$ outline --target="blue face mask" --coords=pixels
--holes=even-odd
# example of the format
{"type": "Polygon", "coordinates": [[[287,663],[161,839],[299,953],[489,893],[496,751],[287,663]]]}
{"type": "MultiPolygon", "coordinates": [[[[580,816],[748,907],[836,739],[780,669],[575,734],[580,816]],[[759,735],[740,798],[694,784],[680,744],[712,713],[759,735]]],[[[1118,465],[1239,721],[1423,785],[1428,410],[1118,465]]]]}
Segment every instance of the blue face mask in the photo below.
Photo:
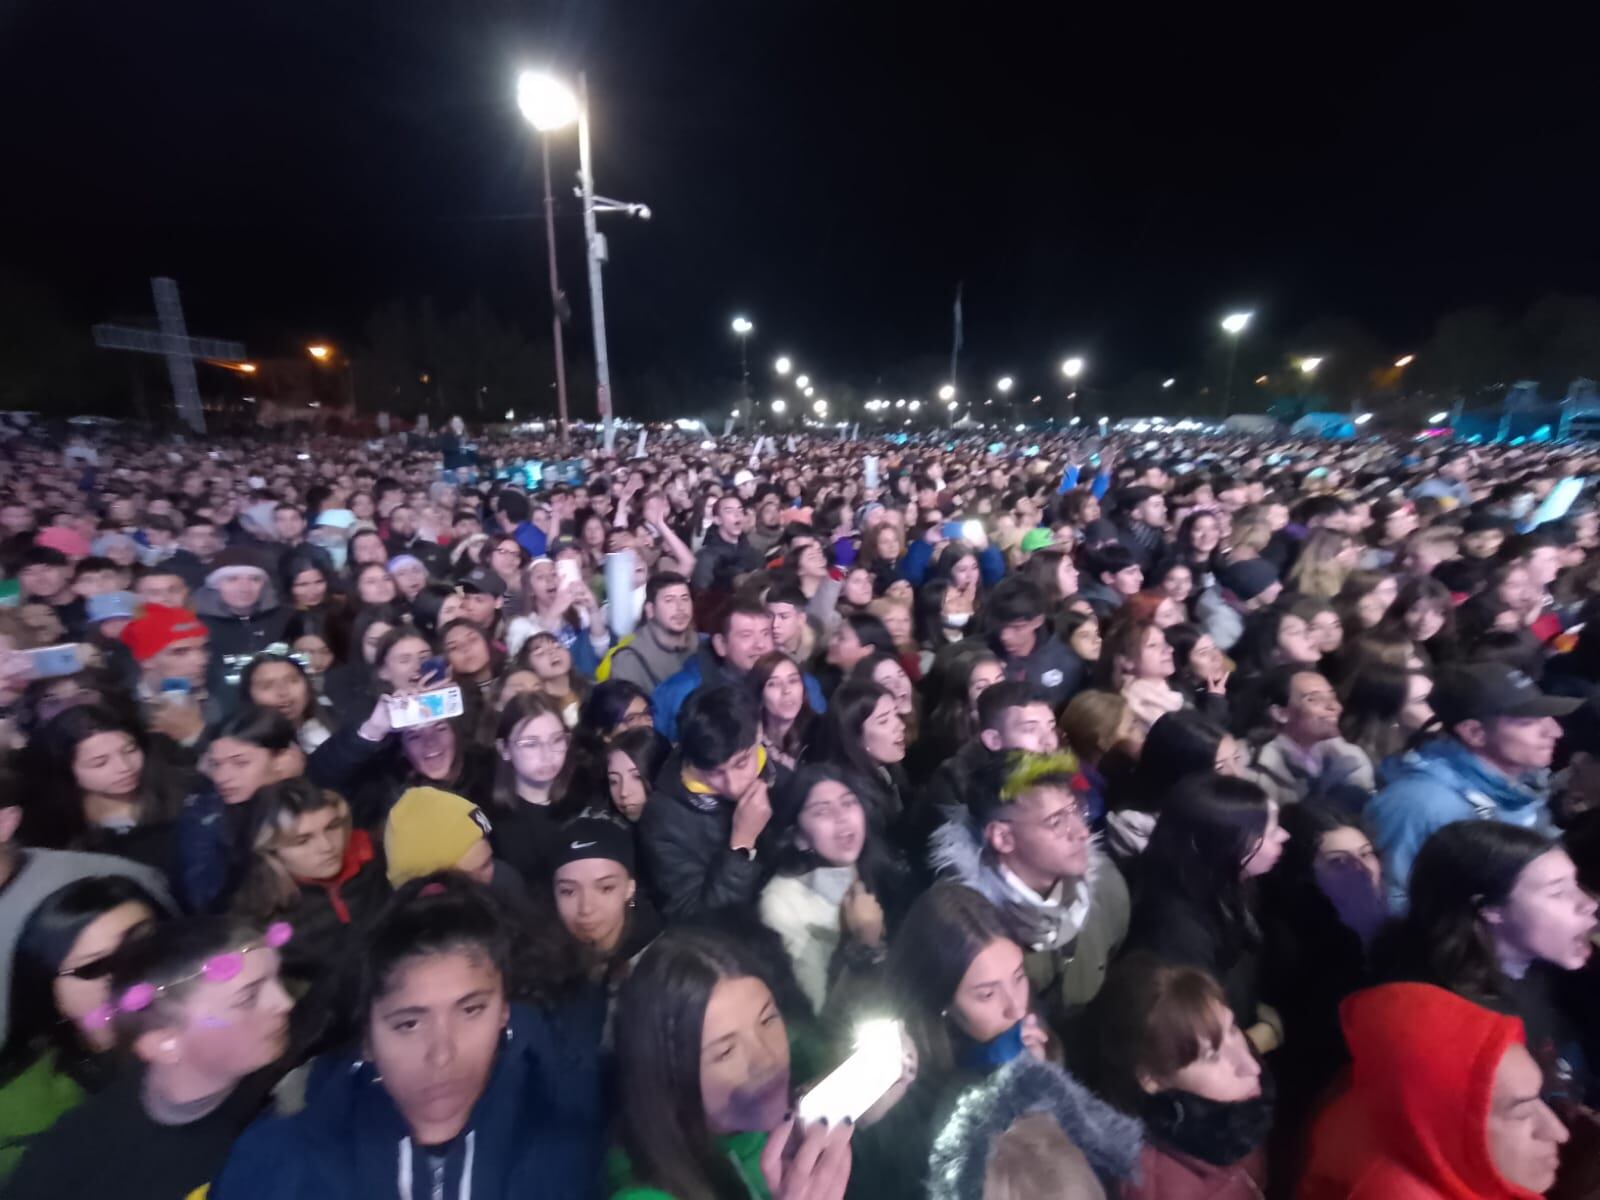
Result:
{"type": "Polygon", "coordinates": [[[956,1064],[963,1069],[985,1075],[989,1074],[1018,1057],[1024,1050],[1021,1033],[1021,1021],[988,1043],[978,1043],[957,1031],[956,1036],[956,1064]]]}

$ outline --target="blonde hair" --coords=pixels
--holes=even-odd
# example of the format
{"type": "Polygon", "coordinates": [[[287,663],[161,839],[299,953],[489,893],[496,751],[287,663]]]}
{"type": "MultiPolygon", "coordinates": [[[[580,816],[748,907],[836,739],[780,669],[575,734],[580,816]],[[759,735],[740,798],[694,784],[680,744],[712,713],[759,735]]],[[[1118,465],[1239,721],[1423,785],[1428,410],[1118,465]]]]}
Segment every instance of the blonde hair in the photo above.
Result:
{"type": "Polygon", "coordinates": [[[1115,745],[1119,731],[1124,728],[1130,713],[1128,702],[1120,693],[1103,690],[1085,690],[1070,701],[1060,717],[1059,729],[1068,746],[1079,759],[1094,764],[1115,745]]]}
{"type": "Polygon", "coordinates": [[[1304,595],[1331,600],[1339,594],[1352,568],[1338,560],[1338,556],[1352,543],[1348,534],[1320,528],[1311,533],[1289,577],[1290,589],[1304,595]]]}
{"type": "Polygon", "coordinates": [[[1227,542],[1228,548],[1226,558],[1229,563],[1259,556],[1271,540],[1272,532],[1264,510],[1251,505],[1235,514],[1230,524],[1227,542]]]}
{"type": "Polygon", "coordinates": [[[1104,1200],[1106,1194],[1080,1148],[1073,1143],[1055,1119],[1047,1112],[1034,1112],[1020,1118],[994,1140],[984,1177],[983,1200],[1104,1200]]]}

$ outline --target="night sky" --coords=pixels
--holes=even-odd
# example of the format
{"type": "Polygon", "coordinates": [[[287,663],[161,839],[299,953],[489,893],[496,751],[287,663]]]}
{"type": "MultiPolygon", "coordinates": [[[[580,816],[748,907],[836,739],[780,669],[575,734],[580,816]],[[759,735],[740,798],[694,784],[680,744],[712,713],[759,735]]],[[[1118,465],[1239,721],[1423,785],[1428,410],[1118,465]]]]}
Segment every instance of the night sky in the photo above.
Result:
{"type": "MultiPolygon", "coordinates": [[[[1399,351],[1423,339],[1439,311],[1482,302],[1518,307],[1548,290],[1595,291],[1599,262],[1593,33],[1502,5],[1415,17],[1356,7],[1112,6],[578,0],[568,5],[381,0],[354,3],[14,0],[0,4],[0,267],[46,282],[82,322],[148,313],[150,274],[179,278],[193,333],[245,337],[255,355],[283,352],[309,336],[355,341],[367,314],[385,300],[430,295],[451,306],[478,292],[504,317],[547,329],[537,141],[514,108],[514,75],[525,64],[589,70],[599,191],[653,207],[650,224],[611,219],[607,296],[614,369],[729,377],[738,363],[728,320],[740,311],[755,320],[754,361],[787,351],[816,376],[868,384],[887,366],[949,355],[951,297],[964,280],[969,369],[1041,383],[1064,353],[1085,353],[1098,380],[1193,360],[1229,308],[1254,307],[1269,334],[1329,315],[1356,317],[1399,351]]],[[[568,350],[589,353],[578,206],[562,196],[561,269],[578,308],[568,350]]],[[[562,182],[577,165],[571,133],[552,144],[562,182]]]]}

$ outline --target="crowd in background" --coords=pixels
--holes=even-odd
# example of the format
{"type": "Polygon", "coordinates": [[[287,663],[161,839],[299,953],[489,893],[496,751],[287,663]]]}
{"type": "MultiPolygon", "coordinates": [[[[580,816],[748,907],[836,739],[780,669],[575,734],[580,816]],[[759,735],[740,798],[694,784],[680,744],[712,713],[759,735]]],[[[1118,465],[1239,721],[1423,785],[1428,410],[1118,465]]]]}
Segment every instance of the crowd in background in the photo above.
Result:
{"type": "Polygon", "coordinates": [[[1600,1195],[1600,970],[1594,964],[1600,845],[1600,455],[1583,446],[1464,447],[1447,441],[1316,443],[1176,435],[996,441],[954,432],[912,441],[650,437],[622,450],[486,435],[471,452],[405,437],[255,444],[19,435],[0,446],[0,1195],[172,1199],[617,1197],[633,1200],[1452,1198],[1600,1195]],[[842,1121],[802,1120],[796,1101],[886,1017],[900,1026],[900,1080],[842,1121]]]}

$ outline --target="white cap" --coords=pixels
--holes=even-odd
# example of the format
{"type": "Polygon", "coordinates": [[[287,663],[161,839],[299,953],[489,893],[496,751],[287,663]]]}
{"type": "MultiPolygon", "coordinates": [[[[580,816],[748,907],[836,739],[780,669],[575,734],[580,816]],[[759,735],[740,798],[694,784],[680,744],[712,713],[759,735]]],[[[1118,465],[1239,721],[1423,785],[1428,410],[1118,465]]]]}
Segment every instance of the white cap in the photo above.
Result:
{"type": "Polygon", "coordinates": [[[741,469],[734,475],[734,486],[737,487],[753,482],[755,478],[754,474],[748,469],[741,469]]]}

